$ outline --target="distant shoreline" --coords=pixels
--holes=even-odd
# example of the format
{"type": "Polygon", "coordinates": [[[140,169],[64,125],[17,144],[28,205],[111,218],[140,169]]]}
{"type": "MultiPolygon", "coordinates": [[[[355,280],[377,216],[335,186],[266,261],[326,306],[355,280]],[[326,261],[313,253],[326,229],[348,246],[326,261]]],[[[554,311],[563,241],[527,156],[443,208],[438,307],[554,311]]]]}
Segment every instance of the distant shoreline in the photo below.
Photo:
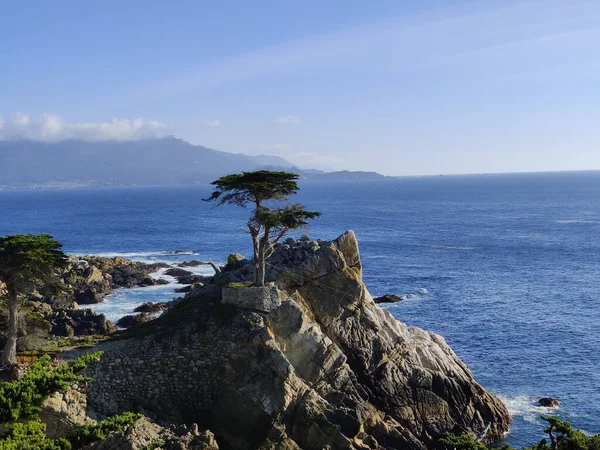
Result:
{"type": "MultiPolygon", "coordinates": [[[[592,169],[588,170],[550,171],[518,172],[484,173],[462,174],[415,175],[386,176],[375,172],[353,172],[345,171],[331,172],[300,178],[300,182],[371,182],[413,179],[466,178],[527,176],[570,175],[600,174],[600,169],[592,169]],[[338,176],[338,174],[353,174],[350,176],[338,176]]],[[[8,186],[0,184],[0,192],[9,191],[59,190],[102,189],[129,188],[163,188],[182,187],[209,186],[210,181],[205,182],[178,184],[114,184],[52,183],[38,185],[8,186]]]]}

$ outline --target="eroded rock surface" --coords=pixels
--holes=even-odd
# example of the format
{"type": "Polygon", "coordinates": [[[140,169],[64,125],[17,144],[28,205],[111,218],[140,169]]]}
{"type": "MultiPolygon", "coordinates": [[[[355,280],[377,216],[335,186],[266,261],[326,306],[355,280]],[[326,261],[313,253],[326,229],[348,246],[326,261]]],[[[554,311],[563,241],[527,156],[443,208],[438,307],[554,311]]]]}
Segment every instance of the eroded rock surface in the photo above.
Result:
{"type": "MultiPolygon", "coordinates": [[[[97,380],[88,387],[88,403],[100,415],[142,408],[151,412],[161,421],[195,424],[213,431],[221,447],[232,449],[433,449],[443,431],[467,431],[475,435],[485,432],[484,441],[496,440],[507,430],[510,419],[504,404],[477,384],[469,370],[438,335],[403,324],[375,304],[362,281],[362,270],[357,240],[349,231],[333,242],[288,240],[278,247],[269,267],[268,275],[279,290],[279,303],[272,309],[261,310],[221,302],[221,288],[214,284],[195,289],[157,320],[135,327],[136,337],[111,344],[98,364],[89,368],[89,375],[97,380]]],[[[231,277],[243,280],[247,275],[246,265],[241,265],[231,277]]]]}
{"type": "Polygon", "coordinates": [[[44,401],[39,415],[40,421],[46,425],[46,436],[52,439],[66,435],[72,432],[77,426],[96,422],[87,416],[86,412],[87,400],[85,394],[76,389],[70,389],[63,392],[57,392],[53,394],[44,401]]]}
{"type": "Polygon", "coordinates": [[[197,426],[167,428],[152,422],[145,418],[142,418],[122,432],[111,432],[104,441],[95,443],[85,447],[81,450],[137,450],[154,443],[156,444],[161,443],[158,450],[218,450],[219,447],[213,434],[209,431],[199,431],[197,426]]]}

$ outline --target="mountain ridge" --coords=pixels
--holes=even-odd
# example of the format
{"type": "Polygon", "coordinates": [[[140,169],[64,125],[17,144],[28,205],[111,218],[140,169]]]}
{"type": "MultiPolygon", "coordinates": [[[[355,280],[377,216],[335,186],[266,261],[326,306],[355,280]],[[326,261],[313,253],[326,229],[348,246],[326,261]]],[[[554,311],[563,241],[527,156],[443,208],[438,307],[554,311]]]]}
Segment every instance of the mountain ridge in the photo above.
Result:
{"type": "Polygon", "coordinates": [[[21,139],[0,140],[0,189],[29,188],[62,188],[120,186],[154,186],[189,185],[207,183],[224,174],[263,169],[289,170],[299,174],[302,179],[352,179],[365,178],[370,179],[384,177],[376,173],[342,171],[338,172],[303,171],[282,157],[271,155],[250,155],[226,152],[192,144],[181,139],[170,137],[129,141],[86,141],[73,139],[50,142],[21,139]]]}

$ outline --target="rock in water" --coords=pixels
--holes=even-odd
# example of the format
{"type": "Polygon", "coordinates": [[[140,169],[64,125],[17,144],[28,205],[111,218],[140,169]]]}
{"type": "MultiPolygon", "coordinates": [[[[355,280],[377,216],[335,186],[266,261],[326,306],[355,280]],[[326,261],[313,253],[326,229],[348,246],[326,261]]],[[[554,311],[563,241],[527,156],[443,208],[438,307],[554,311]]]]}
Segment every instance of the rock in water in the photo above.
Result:
{"type": "Polygon", "coordinates": [[[510,417],[501,401],[483,389],[440,336],[396,321],[391,314],[376,305],[362,282],[362,271],[357,240],[351,231],[332,242],[303,240],[285,243],[277,248],[268,275],[279,290],[279,302],[272,302],[273,308],[252,309],[221,302],[221,288],[213,284],[193,291],[179,305],[151,323],[159,332],[144,338],[134,338],[114,343],[87,373],[96,381],[88,386],[88,402],[95,412],[111,414],[141,406],[162,420],[183,423],[198,423],[200,427],[211,428],[223,448],[242,449],[427,449],[436,448],[437,439],[446,431],[467,431],[487,442],[499,439],[508,428],[510,417]]]}
{"type": "Polygon", "coordinates": [[[557,399],[549,397],[539,398],[538,403],[542,406],[547,407],[551,407],[555,408],[560,406],[560,402],[557,399]]]}
{"type": "Polygon", "coordinates": [[[397,302],[402,301],[405,299],[401,297],[393,294],[387,294],[382,296],[374,298],[374,302],[378,304],[383,303],[393,303],[397,302]]]}

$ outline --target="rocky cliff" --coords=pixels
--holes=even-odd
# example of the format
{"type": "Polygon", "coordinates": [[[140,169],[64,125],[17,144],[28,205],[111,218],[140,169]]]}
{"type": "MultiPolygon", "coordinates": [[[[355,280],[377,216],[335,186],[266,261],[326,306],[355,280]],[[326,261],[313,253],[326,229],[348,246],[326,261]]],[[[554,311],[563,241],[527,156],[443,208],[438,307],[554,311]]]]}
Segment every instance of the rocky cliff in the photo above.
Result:
{"type": "Polygon", "coordinates": [[[213,432],[222,449],[432,449],[443,431],[467,431],[489,442],[499,438],[508,428],[510,420],[504,404],[481,387],[440,336],[401,323],[375,304],[362,281],[362,270],[356,237],[349,231],[333,242],[288,240],[277,248],[268,274],[275,287],[233,289],[219,286],[224,279],[243,279],[248,276],[248,268],[241,262],[227,274],[215,277],[218,284],[210,284],[189,293],[183,301],[156,320],[132,329],[130,338],[108,344],[100,362],[89,369],[89,375],[96,380],[88,386],[88,407],[98,416],[129,410],[143,410],[160,421],[196,424],[213,432]]]}

